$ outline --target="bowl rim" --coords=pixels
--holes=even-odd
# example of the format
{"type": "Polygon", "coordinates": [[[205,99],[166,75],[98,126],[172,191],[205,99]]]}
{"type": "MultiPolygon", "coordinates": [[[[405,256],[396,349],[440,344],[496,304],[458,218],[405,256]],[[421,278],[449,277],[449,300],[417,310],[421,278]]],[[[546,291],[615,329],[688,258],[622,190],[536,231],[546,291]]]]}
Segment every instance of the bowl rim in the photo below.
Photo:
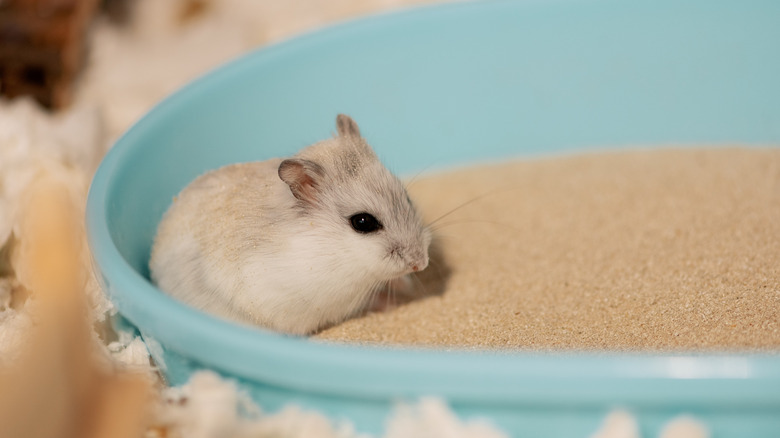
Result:
{"type": "Polygon", "coordinates": [[[780,405],[780,353],[637,353],[568,351],[551,353],[457,349],[445,350],[405,347],[362,346],[328,343],[283,335],[222,320],[189,307],[164,294],[130,266],[114,244],[107,220],[110,193],[125,156],[133,151],[133,146],[169,114],[213,84],[240,73],[251,58],[254,68],[273,61],[278,54],[322,44],[344,33],[353,33],[377,26],[395,26],[445,10],[476,8],[511,2],[503,0],[490,2],[460,2],[423,6],[346,21],[255,50],[207,73],[160,102],[129,129],[106,154],[95,174],[89,190],[86,213],[87,237],[97,275],[118,306],[120,312],[148,338],[154,339],[165,348],[227,373],[272,385],[315,393],[376,400],[396,396],[442,395],[451,400],[478,403],[559,403],[563,399],[573,403],[610,403],[618,399],[628,403],[663,405],[669,403],[671,393],[680,399],[703,403],[747,406],[780,405]],[[716,384],[727,385],[729,392],[728,400],[712,396],[718,393],[716,384]]]}

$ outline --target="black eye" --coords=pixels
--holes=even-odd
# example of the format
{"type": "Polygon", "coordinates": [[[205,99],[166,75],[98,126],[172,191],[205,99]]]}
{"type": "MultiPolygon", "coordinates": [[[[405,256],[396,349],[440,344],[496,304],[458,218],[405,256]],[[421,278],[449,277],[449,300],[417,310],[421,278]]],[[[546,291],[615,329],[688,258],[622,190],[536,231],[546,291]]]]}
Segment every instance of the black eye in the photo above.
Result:
{"type": "Polygon", "coordinates": [[[375,217],[368,213],[360,213],[354,215],[350,217],[350,221],[351,225],[355,231],[362,233],[369,233],[376,232],[383,227],[375,217]]]}

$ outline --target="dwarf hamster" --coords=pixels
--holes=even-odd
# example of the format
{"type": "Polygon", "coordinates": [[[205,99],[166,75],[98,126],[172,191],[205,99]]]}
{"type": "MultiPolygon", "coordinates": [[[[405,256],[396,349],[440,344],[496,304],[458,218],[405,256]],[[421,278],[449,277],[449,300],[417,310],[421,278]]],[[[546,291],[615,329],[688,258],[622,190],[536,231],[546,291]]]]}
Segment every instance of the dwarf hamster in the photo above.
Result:
{"type": "Polygon", "coordinates": [[[426,268],[431,235],[399,179],[383,166],[350,117],[338,114],[336,136],[304,148],[291,158],[228,165],[200,176],[183,189],[166,212],[158,227],[149,262],[152,281],[163,291],[195,307],[220,316],[290,334],[306,335],[354,316],[366,307],[374,293],[392,281],[397,284],[410,284],[402,277],[426,268]]]}

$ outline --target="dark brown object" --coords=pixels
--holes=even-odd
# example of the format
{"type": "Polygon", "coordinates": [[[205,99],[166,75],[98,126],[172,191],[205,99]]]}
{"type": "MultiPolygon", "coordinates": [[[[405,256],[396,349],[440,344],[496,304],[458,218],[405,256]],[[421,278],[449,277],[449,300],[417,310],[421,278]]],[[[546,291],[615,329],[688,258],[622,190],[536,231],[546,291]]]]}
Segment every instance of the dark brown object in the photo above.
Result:
{"type": "Polygon", "coordinates": [[[73,84],[85,61],[87,29],[95,13],[98,0],[0,0],[0,94],[13,98],[22,95],[32,96],[43,105],[52,109],[62,108],[71,101],[73,84]]]}
{"type": "Polygon", "coordinates": [[[206,14],[211,6],[210,2],[206,0],[190,0],[183,4],[179,12],[179,22],[183,24],[197,19],[206,14]]]}
{"type": "Polygon", "coordinates": [[[102,0],[102,11],[114,24],[124,25],[131,21],[132,19],[133,6],[134,0],[102,0]]]}

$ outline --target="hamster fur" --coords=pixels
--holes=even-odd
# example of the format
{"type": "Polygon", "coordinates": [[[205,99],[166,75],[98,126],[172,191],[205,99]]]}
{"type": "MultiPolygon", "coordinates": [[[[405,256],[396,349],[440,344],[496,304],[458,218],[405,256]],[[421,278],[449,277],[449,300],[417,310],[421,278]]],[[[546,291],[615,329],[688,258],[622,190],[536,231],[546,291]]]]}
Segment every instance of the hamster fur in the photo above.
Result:
{"type": "Polygon", "coordinates": [[[149,263],[152,281],[165,292],[195,307],[216,315],[290,334],[305,335],[354,316],[367,306],[373,294],[390,282],[427,267],[431,235],[409,198],[402,183],[383,166],[350,117],[340,114],[337,118],[338,135],[305,148],[291,158],[229,165],[197,177],[175,198],[158,227],[149,263]]]}

